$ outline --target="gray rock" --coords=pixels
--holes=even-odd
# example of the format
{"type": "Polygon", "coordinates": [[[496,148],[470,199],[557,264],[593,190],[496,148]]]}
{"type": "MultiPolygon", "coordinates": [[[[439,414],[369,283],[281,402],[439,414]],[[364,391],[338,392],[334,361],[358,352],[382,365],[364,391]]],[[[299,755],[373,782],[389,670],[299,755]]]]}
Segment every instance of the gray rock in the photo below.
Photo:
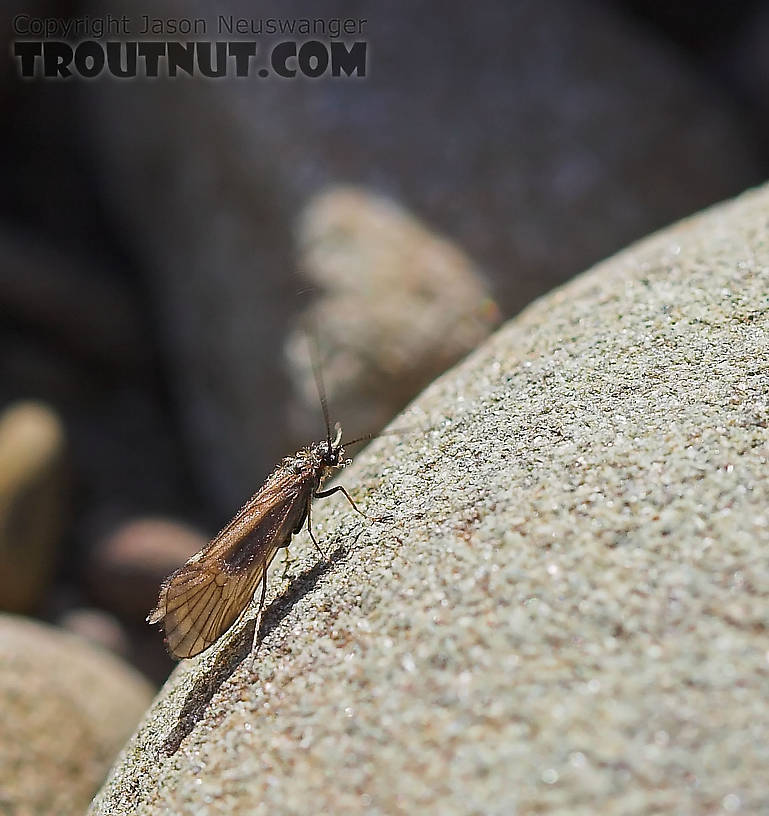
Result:
{"type": "Polygon", "coordinates": [[[151,686],[123,662],[69,634],[20,617],[0,614],[0,703],[3,712],[2,735],[0,742],[0,809],[8,813],[36,816],[74,816],[82,813],[101,781],[120,746],[137,723],[152,694],[151,686]]]}
{"type": "Polygon", "coordinates": [[[298,574],[287,584],[272,570],[260,652],[249,660],[254,613],[205,654],[183,663],[166,685],[91,807],[91,814],[414,813],[450,814],[531,812],[624,814],[769,810],[765,773],[769,760],[769,710],[766,705],[769,613],[769,354],[769,186],[664,230],[532,305],[464,362],[429,387],[397,421],[423,424],[424,434],[378,439],[341,477],[370,515],[391,514],[393,520],[366,524],[338,498],[315,502],[315,531],[331,559],[323,564],[304,535],[297,541],[298,574]]]}
{"type": "Polygon", "coordinates": [[[58,416],[45,404],[30,401],[11,404],[0,415],[0,609],[11,611],[31,611],[40,602],[49,585],[58,557],[57,550],[65,523],[66,496],[65,483],[65,433],[58,416]]]}
{"type": "MultiPolygon", "coordinates": [[[[366,78],[280,79],[80,83],[95,120],[89,132],[104,178],[104,202],[135,255],[147,269],[193,462],[212,499],[224,510],[236,505],[287,451],[308,440],[293,438],[286,420],[290,395],[282,351],[292,318],[305,305],[296,293],[307,285],[297,272],[296,219],[309,200],[329,185],[352,184],[390,198],[441,234],[448,236],[489,276],[504,314],[512,314],[536,296],[649,230],[740,190],[762,175],[731,112],[674,57],[600,3],[505,3],[484,1],[443,3],[438,14],[431,5],[334,2],[313,3],[312,17],[366,19],[361,38],[369,42],[370,64],[366,78]]],[[[226,7],[235,18],[306,18],[307,3],[282,0],[254,5],[240,0],[226,7]]],[[[156,16],[208,16],[208,36],[218,36],[210,7],[164,0],[152,6],[156,16]]],[[[145,5],[126,0],[109,11],[128,14],[138,30],[145,5]]],[[[264,54],[285,35],[257,38],[264,54]]]]}

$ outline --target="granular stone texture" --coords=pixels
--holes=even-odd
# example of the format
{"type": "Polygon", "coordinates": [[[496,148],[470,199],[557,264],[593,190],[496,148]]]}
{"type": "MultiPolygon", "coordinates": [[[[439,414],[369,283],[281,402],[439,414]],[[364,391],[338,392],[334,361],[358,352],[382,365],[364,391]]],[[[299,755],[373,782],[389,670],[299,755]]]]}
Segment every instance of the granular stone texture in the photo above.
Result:
{"type": "Polygon", "coordinates": [[[253,614],[207,653],[183,663],[161,693],[92,806],[91,814],[529,814],[769,813],[769,466],[769,187],[690,219],[640,243],[537,302],[461,364],[429,387],[393,424],[425,430],[378,439],[340,478],[368,514],[389,519],[366,523],[338,496],[314,504],[314,530],[330,558],[323,563],[304,533],[297,541],[289,579],[273,566],[260,651],[250,660],[253,614]]]}

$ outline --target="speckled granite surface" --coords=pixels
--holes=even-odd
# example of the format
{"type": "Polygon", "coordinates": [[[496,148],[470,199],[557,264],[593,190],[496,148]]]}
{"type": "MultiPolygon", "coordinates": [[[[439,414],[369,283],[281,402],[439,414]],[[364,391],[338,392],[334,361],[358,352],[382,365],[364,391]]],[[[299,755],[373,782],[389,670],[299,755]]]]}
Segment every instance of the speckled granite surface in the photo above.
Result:
{"type": "Polygon", "coordinates": [[[432,429],[376,441],[341,478],[371,514],[390,512],[395,520],[367,525],[338,497],[315,503],[314,524],[332,559],[324,566],[304,534],[295,544],[294,579],[281,582],[279,564],[271,573],[264,638],[256,662],[246,658],[253,626],[246,623],[201,658],[185,661],[163,690],[91,808],[93,814],[267,814],[286,813],[595,814],[769,812],[769,390],[769,188],[706,212],[638,244],[528,308],[463,364],[436,382],[393,424],[432,429]]]}

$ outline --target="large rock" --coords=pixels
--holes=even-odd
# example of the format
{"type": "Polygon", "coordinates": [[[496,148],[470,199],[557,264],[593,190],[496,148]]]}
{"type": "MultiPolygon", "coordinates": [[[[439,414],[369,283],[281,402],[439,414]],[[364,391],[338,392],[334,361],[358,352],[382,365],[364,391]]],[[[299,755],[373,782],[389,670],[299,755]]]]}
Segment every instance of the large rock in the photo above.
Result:
{"type": "MultiPolygon", "coordinates": [[[[286,452],[300,443],[287,426],[291,393],[282,350],[307,283],[297,271],[297,220],[307,203],[327,187],[346,183],[389,198],[438,233],[450,237],[489,278],[504,314],[512,314],[534,297],[649,230],[745,188],[762,174],[738,125],[711,88],[700,86],[689,69],[601,3],[556,3],[446,2],[437,14],[429,4],[323,1],[312,5],[312,19],[365,19],[359,39],[368,41],[369,65],[366,77],[282,80],[278,77],[200,81],[79,83],[95,117],[88,129],[104,178],[104,204],[148,276],[194,466],[222,513],[236,505],[286,452]]],[[[307,18],[307,3],[291,0],[253,4],[238,0],[227,5],[226,14],[255,20],[307,18]]],[[[157,17],[204,16],[205,9],[163,0],[152,7],[157,17]]],[[[108,7],[113,16],[125,12],[137,31],[147,7],[135,0],[108,7]]],[[[262,55],[287,35],[257,37],[262,55]]],[[[217,14],[208,12],[208,37],[217,38],[217,14]]],[[[381,387],[396,392],[403,386],[395,375],[381,387]]],[[[407,311],[419,304],[404,293],[407,311]]]]}
{"type": "Polygon", "coordinates": [[[348,510],[342,498],[315,502],[315,529],[331,559],[323,564],[304,535],[295,546],[304,571],[287,584],[273,568],[260,652],[250,661],[253,613],[211,650],[180,665],[119,759],[91,814],[243,814],[256,812],[603,813],[766,811],[769,728],[766,689],[769,612],[769,356],[769,187],[681,223],[625,251],[533,305],[462,364],[429,387],[398,421],[430,429],[406,438],[382,437],[342,477],[367,512],[394,518],[370,525],[348,510]]]}
{"type": "Polygon", "coordinates": [[[149,684],[125,664],[104,652],[93,648],[80,639],[47,626],[14,616],[0,615],[0,705],[3,711],[0,744],[0,804],[5,812],[27,816],[76,816],[82,813],[121,745],[135,726],[153,693],[149,684]]]}

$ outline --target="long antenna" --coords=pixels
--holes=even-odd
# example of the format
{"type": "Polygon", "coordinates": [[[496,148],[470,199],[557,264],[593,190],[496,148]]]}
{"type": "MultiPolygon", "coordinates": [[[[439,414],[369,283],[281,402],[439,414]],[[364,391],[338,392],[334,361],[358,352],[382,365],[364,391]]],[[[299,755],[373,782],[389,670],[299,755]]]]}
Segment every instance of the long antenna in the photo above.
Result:
{"type": "Polygon", "coordinates": [[[345,448],[353,444],[378,438],[384,436],[401,436],[415,432],[428,432],[434,430],[436,426],[422,428],[416,425],[404,426],[387,430],[381,431],[377,433],[371,433],[349,440],[344,440],[342,443],[345,448]]]}
{"type": "Polygon", "coordinates": [[[352,440],[346,440],[342,442],[343,446],[345,447],[364,441],[372,440],[381,434],[370,433],[352,440]]]}
{"type": "Polygon", "coordinates": [[[310,349],[310,354],[313,372],[321,404],[327,433],[328,450],[331,451],[332,444],[330,420],[326,395],[320,363],[317,324],[313,321],[312,323],[314,331],[312,335],[308,334],[308,341],[310,349]]]}

